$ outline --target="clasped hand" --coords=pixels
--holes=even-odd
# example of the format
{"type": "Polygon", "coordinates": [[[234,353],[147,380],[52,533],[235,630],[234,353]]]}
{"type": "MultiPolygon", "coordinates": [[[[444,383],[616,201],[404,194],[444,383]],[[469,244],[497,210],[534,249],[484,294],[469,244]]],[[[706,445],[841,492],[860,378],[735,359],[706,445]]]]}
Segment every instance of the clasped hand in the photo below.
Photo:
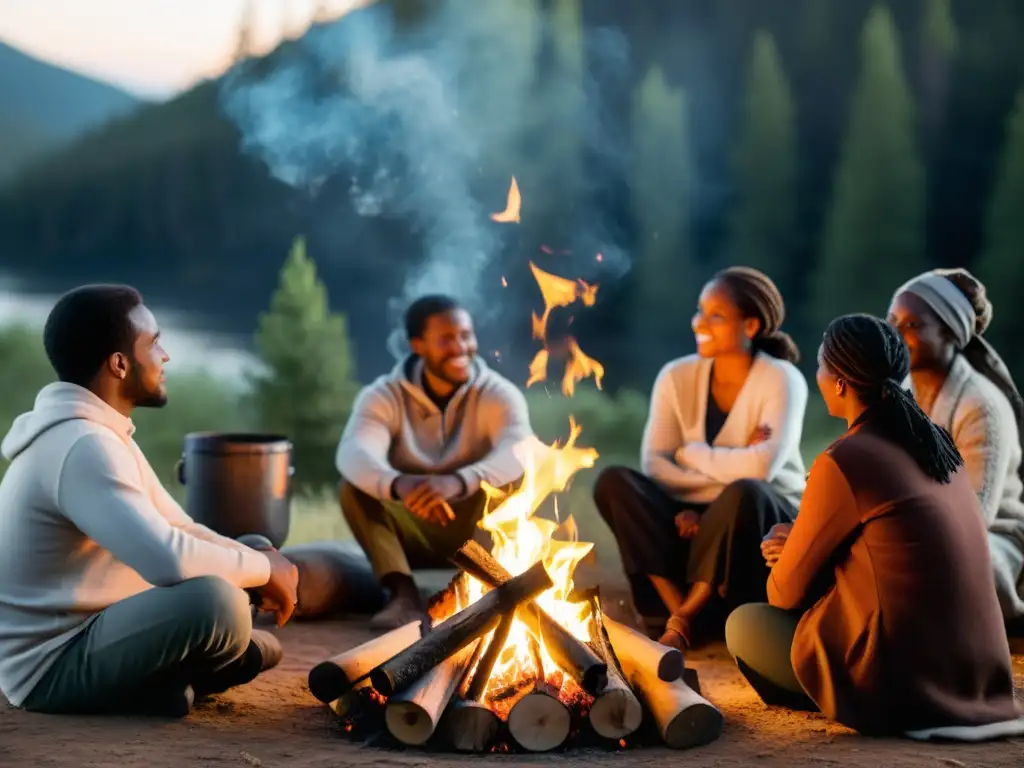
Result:
{"type": "Polygon", "coordinates": [[[443,527],[456,518],[449,502],[461,494],[464,489],[463,482],[457,475],[402,475],[394,483],[395,493],[410,513],[420,519],[443,527]]]}
{"type": "Polygon", "coordinates": [[[782,553],[785,544],[791,532],[793,525],[792,523],[779,523],[772,527],[762,541],[761,546],[761,552],[765,559],[767,568],[773,567],[778,561],[782,553]]]}

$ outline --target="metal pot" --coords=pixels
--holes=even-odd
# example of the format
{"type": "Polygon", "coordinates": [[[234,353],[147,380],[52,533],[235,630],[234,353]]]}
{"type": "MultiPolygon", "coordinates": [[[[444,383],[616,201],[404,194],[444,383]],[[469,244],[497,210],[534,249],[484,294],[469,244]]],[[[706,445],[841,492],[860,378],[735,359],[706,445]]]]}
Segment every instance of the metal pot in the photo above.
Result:
{"type": "Polygon", "coordinates": [[[285,437],[273,434],[200,432],[185,435],[183,455],[177,466],[178,481],[186,488],[186,509],[193,519],[222,535],[233,538],[249,534],[265,536],[277,549],[282,546],[289,533],[293,444],[285,437]]]}

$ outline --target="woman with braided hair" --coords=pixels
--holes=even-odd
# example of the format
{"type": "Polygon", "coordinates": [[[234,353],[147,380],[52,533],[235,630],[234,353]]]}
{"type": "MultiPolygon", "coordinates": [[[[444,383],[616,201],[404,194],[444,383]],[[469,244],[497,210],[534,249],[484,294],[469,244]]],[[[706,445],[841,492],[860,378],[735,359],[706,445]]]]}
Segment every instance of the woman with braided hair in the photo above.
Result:
{"type": "Polygon", "coordinates": [[[768,604],[748,604],[733,611],[726,624],[726,642],[741,671],[767,704],[821,710],[827,717],[866,734],[975,740],[1024,733],[1024,722],[1014,702],[1010,652],[988,563],[986,531],[963,462],[950,436],[928,418],[902,384],[909,371],[909,352],[897,332],[884,321],[865,315],[847,315],[830,323],[818,354],[817,385],[831,415],[846,420],[849,430],[814,461],[799,512],[788,535],[770,535],[762,547],[769,567],[768,604]]]}
{"type": "Polygon", "coordinates": [[[1003,361],[982,336],[992,317],[992,306],[986,296],[985,287],[965,269],[927,272],[907,282],[895,292],[889,311],[889,322],[901,333],[910,353],[910,377],[915,398],[931,419],[949,432],[961,453],[989,532],[988,539],[997,591],[1004,619],[1024,624],[1024,483],[1021,478],[1024,402],[1003,361]]]}
{"type": "MultiPolygon", "coordinates": [[[[781,296],[769,277],[753,269],[738,267],[721,271],[703,288],[692,324],[698,353],[667,363],[656,378],[641,450],[642,473],[623,467],[609,467],[598,478],[594,493],[596,506],[616,537],[638,613],[649,634],[672,646],[693,645],[695,620],[700,616],[703,630],[713,627],[707,605],[722,608],[765,599],[765,584],[759,549],[761,539],[774,524],[793,520],[803,490],[805,473],[799,448],[807,396],[807,383],[794,364],[799,357],[792,339],[779,329],[786,313],[781,296]]],[[[718,611],[718,633],[727,610],[718,611]]]]}

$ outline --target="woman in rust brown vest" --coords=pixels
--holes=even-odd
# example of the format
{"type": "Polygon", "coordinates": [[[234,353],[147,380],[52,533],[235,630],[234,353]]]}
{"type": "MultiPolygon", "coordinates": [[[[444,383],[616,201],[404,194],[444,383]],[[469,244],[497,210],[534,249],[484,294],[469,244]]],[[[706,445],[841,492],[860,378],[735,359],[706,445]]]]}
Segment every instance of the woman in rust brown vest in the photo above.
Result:
{"type": "Polygon", "coordinates": [[[931,422],[901,385],[908,372],[908,351],[895,330],[877,318],[851,314],[830,324],[820,349],[817,382],[830,414],[848,421],[849,431],[814,461],[796,522],[769,534],[762,548],[771,570],[767,585],[770,605],[750,604],[736,609],[726,624],[727,643],[740,668],[766,703],[819,708],[827,717],[867,734],[905,733],[913,737],[980,738],[1024,733],[1024,723],[1014,701],[1010,654],[989,562],[986,532],[981,515],[963,512],[979,505],[950,436],[931,422]]]}

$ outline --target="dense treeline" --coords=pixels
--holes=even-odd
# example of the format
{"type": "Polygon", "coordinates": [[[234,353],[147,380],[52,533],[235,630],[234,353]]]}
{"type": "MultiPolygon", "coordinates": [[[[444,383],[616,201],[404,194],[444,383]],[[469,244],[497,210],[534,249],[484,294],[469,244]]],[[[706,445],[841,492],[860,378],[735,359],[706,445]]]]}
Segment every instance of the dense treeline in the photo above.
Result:
{"type": "MultiPolygon", "coordinates": [[[[668,357],[690,351],[689,317],[700,281],[728,262],[753,264],[773,275],[788,298],[791,327],[802,341],[807,360],[824,321],[843,310],[883,312],[892,288],[916,271],[931,266],[968,265],[987,281],[996,309],[992,341],[1008,348],[1024,318],[1014,299],[1024,287],[1024,58],[1024,5],[1017,0],[762,0],[633,0],[523,0],[510,9],[457,0],[472,9],[477,32],[520,47],[508,63],[521,68],[528,107],[518,134],[488,137],[487,156],[469,185],[484,211],[501,209],[510,174],[518,176],[524,199],[522,225],[494,228],[495,248],[486,304],[502,303],[499,321],[484,329],[485,343],[516,367],[532,352],[527,313],[540,301],[526,261],[555,272],[603,281],[598,303],[573,323],[584,349],[607,364],[609,385],[647,389],[655,368],[668,357]],[[623,276],[594,263],[594,253],[628,253],[630,269],[623,276]],[[589,121],[601,120],[598,142],[589,121]],[[520,319],[522,333],[508,331],[520,319]]],[[[129,279],[163,302],[218,315],[231,328],[249,334],[273,290],[282,255],[300,233],[330,292],[332,307],[347,316],[360,381],[386,366],[387,303],[423,257],[423,232],[399,216],[360,217],[351,197],[351,175],[343,168],[319,181],[314,194],[273,179],[259,156],[240,152],[238,130],[219,112],[218,83],[211,83],[111,126],[26,173],[0,200],[0,243],[6,268],[57,287],[85,279],[129,279]]],[[[431,21],[433,3],[383,0],[373,13],[392,8],[408,35],[431,21]]],[[[269,69],[301,43],[287,43],[258,66],[269,69]]],[[[1013,367],[1024,376],[1024,356],[1013,367]]]]}

